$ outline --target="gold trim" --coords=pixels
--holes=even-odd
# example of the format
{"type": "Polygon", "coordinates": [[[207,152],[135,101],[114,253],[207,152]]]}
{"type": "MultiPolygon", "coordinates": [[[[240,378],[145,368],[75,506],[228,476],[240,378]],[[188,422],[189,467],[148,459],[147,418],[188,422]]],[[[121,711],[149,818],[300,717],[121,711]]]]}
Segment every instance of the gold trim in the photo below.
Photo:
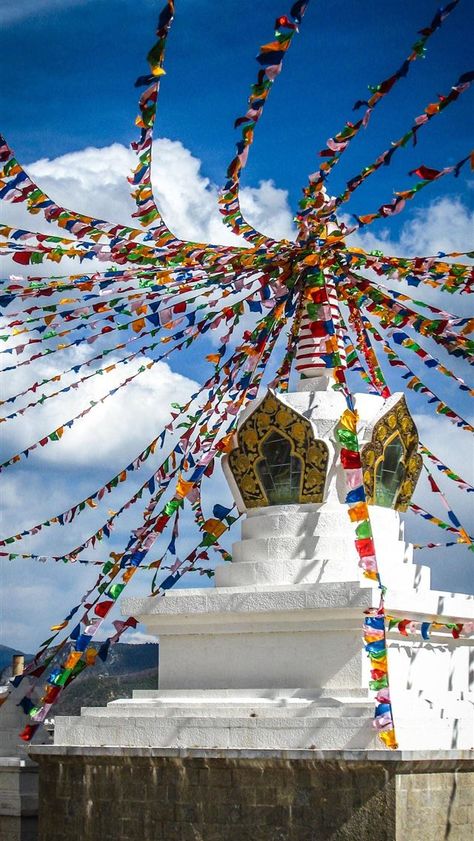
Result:
{"type": "Polygon", "coordinates": [[[266,506],[270,504],[264,488],[259,479],[256,469],[258,462],[263,458],[262,445],[272,432],[280,433],[291,442],[291,454],[301,459],[302,467],[299,503],[319,503],[323,501],[329,455],[328,448],[322,440],[316,439],[310,422],[278,399],[272,392],[268,392],[258,407],[244,422],[237,432],[238,446],[229,453],[229,465],[244,502],[247,508],[266,506]]]}
{"type": "Polygon", "coordinates": [[[371,441],[362,448],[361,457],[365,490],[368,504],[375,505],[375,488],[377,467],[384,456],[385,448],[398,436],[401,442],[404,452],[403,460],[405,469],[405,476],[402,482],[393,507],[397,510],[405,511],[410,503],[422,468],[422,459],[418,452],[419,444],[417,429],[408,409],[404,396],[376,423],[373,429],[371,441]]]}

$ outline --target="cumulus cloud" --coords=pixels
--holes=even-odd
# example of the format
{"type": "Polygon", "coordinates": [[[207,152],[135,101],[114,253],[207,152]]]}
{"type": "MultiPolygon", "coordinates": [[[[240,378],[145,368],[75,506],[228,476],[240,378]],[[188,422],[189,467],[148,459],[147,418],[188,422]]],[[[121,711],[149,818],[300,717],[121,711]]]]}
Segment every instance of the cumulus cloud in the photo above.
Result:
{"type": "Polygon", "coordinates": [[[474,210],[470,210],[459,198],[444,197],[433,201],[427,206],[419,209],[411,207],[410,219],[403,224],[399,238],[395,240],[391,238],[389,227],[376,236],[369,230],[354,234],[352,238],[354,242],[367,250],[380,249],[388,254],[409,256],[426,255],[435,255],[441,251],[447,253],[453,251],[469,251],[472,246],[472,233],[474,229],[474,210]]]}
{"type": "MultiPolygon", "coordinates": [[[[147,357],[141,357],[103,376],[96,376],[78,388],[51,400],[20,417],[7,422],[2,431],[2,452],[6,455],[22,449],[73,417],[93,402],[97,403],[89,414],[64,433],[60,441],[38,450],[34,457],[38,463],[60,464],[68,469],[87,466],[120,468],[149,443],[168,421],[170,401],[185,402],[197,385],[195,381],[172,371],[168,364],[159,362],[102,403],[98,402],[123,381],[137,373],[138,369],[152,361],[147,357]]],[[[42,376],[53,375],[54,367],[51,363],[40,367],[42,376]]],[[[68,364],[74,364],[83,354],[69,354],[68,364]]],[[[118,361],[118,356],[109,355],[107,365],[118,361]]],[[[78,375],[71,375],[68,379],[74,381],[78,375]]]]}
{"type": "MultiPolygon", "coordinates": [[[[60,204],[78,211],[116,222],[136,225],[131,216],[135,208],[126,179],[136,163],[135,153],[120,144],[116,143],[102,148],[91,147],[52,159],[42,159],[31,164],[26,168],[33,179],[60,204]]],[[[201,162],[181,142],[159,137],[154,143],[152,176],[156,197],[164,219],[177,236],[187,239],[224,244],[240,245],[246,242],[234,235],[223,223],[217,207],[218,187],[201,172],[201,162]]],[[[263,226],[267,234],[278,238],[292,236],[292,218],[286,191],[276,187],[272,181],[261,181],[258,187],[247,187],[242,190],[242,206],[254,224],[263,226]]],[[[9,205],[9,224],[17,223],[31,228],[31,218],[20,205],[9,205]]],[[[54,227],[42,221],[42,230],[51,232],[54,227]]],[[[35,217],[35,230],[42,218],[35,217]]]]}

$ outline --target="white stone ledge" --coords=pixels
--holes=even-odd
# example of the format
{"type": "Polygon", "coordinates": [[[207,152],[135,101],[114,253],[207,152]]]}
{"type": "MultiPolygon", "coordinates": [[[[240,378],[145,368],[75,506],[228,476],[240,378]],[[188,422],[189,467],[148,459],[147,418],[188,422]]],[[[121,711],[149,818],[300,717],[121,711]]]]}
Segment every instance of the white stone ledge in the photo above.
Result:
{"type": "MultiPolygon", "coordinates": [[[[324,610],[344,610],[370,606],[377,604],[378,589],[356,583],[336,583],[285,586],[280,588],[273,587],[263,589],[259,586],[248,586],[244,588],[194,589],[177,590],[160,599],[142,598],[125,599],[122,604],[122,614],[146,617],[160,617],[160,621],[176,615],[186,615],[189,619],[193,615],[231,613],[238,615],[280,613],[294,612],[324,610]]],[[[432,590],[419,593],[408,590],[396,590],[389,588],[385,598],[386,610],[407,616],[435,621],[437,617],[453,621],[474,619],[474,595],[458,594],[432,590]]]]}
{"type": "Polygon", "coordinates": [[[29,749],[29,753],[33,758],[73,756],[150,758],[159,757],[195,758],[311,760],[343,762],[380,762],[407,763],[445,770],[460,768],[465,764],[474,765],[474,750],[429,750],[413,751],[403,750],[391,751],[383,749],[378,750],[296,749],[289,750],[281,749],[164,748],[144,747],[100,746],[101,747],[87,746],[32,745],[29,749]]]}
{"type": "Polygon", "coordinates": [[[171,689],[133,690],[133,697],[128,701],[162,699],[166,701],[199,700],[204,700],[208,703],[214,703],[218,704],[222,701],[239,701],[243,700],[254,702],[300,700],[326,700],[333,701],[344,700],[365,701],[373,698],[366,686],[356,693],[353,688],[345,687],[338,687],[337,692],[333,689],[316,687],[308,688],[261,688],[257,688],[209,689],[171,689]]]}
{"type": "MultiPolygon", "coordinates": [[[[323,621],[330,617],[350,619],[360,615],[360,610],[378,604],[378,592],[376,588],[355,583],[340,583],[296,585],[264,588],[250,585],[244,588],[223,587],[205,590],[177,590],[158,600],[138,598],[126,599],[122,604],[123,615],[133,615],[151,625],[160,624],[163,628],[185,617],[186,624],[207,622],[216,625],[219,621],[236,624],[249,621],[250,615],[253,622],[274,622],[323,621]]],[[[474,620],[474,595],[456,594],[433,590],[411,591],[407,589],[399,590],[388,588],[385,600],[385,606],[388,613],[421,620],[447,622],[470,621],[474,620]]]]}
{"type": "Polygon", "coordinates": [[[427,590],[420,592],[415,592],[404,590],[394,590],[388,589],[385,598],[385,608],[387,613],[399,615],[404,618],[409,617],[421,621],[461,622],[474,620],[474,595],[451,593],[433,590],[427,590]]]}
{"type": "Polygon", "coordinates": [[[200,590],[196,589],[177,590],[158,600],[139,598],[126,599],[122,603],[122,614],[139,617],[146,621],[156,617],[165,622],[167,618],[186,615],[189,621],[193,615],[201,622],[204,614],[231,614],[240,615],[247,622],[249,614],[288,614],[289,621],[295,621],[295,613],[307,610],[313,611],[365,608],[377,603],[376,594],[371,587],[362,587],[358,584],[328,583],[322,584],[263,588],[250,585],[244,588],[225,588],[200,590]]]}
{"type": "Polygon", "coordinates": [[[6,768],[9,769],[16,769],[28,767],[29,769],[28,761],[26,758],[24,759],[18,757],[0,756],[0,771],[6,768]]]}

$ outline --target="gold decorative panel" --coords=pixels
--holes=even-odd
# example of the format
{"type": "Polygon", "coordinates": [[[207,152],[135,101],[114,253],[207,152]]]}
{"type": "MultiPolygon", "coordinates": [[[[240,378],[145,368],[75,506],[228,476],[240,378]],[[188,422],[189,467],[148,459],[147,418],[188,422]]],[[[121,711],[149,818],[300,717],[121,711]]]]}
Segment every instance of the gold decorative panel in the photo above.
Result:
{"type": "Polygon", "coordinates": [[[271,472],[276,466],[268,461],[268,454],[271,447],[275,445],[287,453],[284,466],[286,473],[284,480],[287,484],[286,492],[291,498],[281,499],[285,503],[319,503],[323,501],[329,454],[327,446],[322,440],[316,439],[310,422],[278,399],[271,391],[266,396],[257,408],[244,422],[237,432],[238,446],[229,453],[229,465],[246,507],[250,508],[278,504],[278,486],[273,483],[274,493],[270,493],[269,487],[272,480],[271,472]]]}
{"type": "Polygon", "coordinates": [[[419,441],[416,427],[410,414],[404,396],[374,425],[371,441],[362,448],[361,455],[364,485],[368,503],[387,505],[401,511],[405,511],[410,503],[422,468],[422,459],[418,452],[419,441]],[[391,466],[387,469],[396,484],[392,502],[380,502],[381,488],[377,483],[383,473],[385,463],[390,461],[390,449],[392,454],[398,447],[400,459],[395,472],[391,466]]]}

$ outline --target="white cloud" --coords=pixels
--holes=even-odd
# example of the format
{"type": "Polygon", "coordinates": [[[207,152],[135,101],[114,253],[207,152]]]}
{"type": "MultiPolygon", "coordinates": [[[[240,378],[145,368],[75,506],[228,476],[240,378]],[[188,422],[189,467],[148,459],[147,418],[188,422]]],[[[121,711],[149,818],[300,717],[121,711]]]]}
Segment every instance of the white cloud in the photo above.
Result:
{"type": "MultiPolygon", "coordinates": [[[[62,439],[36,451],[32,456],[38,464],[47,463],[69,468],[78,467],[122,467],[152,440],[168,421],[171,401],[185,402],[196,386],[196,382],[175,372],[164,362],[159,362],[95,408],[84,418],[79,420],[70,430],[66,430],[62,439]]],[[[24,416],[7,422],[2,429],[2,450],[7,456],[31,444],[99,399],[138,371],[141,366],[151,361],[149,357],[140,357],[126,365],[119,365],[117,369],[105,375],[94,377],[76,390],[72,390],[27,412],[24,416]]],[[[42,375],[53,375],[53,367],[50,363],[40,368],[42,375]]],[[[68,365],[83,358],[83,354],[69,354],[68,365]]],[[[107,365],[117,362],[118,356],[109,355],[106,360],[107,365]]],[[[77,374],[66,378],[73,381],[79,378],[77,374]]]]}
{"type": "MultiPolygon", "coordinates": [[[[52,159],[42,159],[26,167],[28,172],[56,202],[77,211],[116,222],[138,226],[131,216],[135,208],[126,179],[136,164],[136,155],[121,144],[116,143],[99,149],[91,147],[52,159]]],[[[152,175],[157,201],[166,222],[177,236],[186,239],[225,244],[239,245],[245,242],[234,235],[223,223],[217,205],[218,187],[201,173],[201,161],[178,141],[161,138],[154,142],[152,175]]],[[[270,181],[263,181],[256,187],[247,187],[242,190],[242,205],[254,224],[265,226],[265,232],[274,237],[292,237],[292,218],[286,191],[278,188],[270,181]]],[[[33,220],[21,206],[10,205],[8,211],[8,224],[19,224],[31,230],[33,220]]],[[[41,231],[50,232],[57,229],[34,216],[34,230],[41,222],[41,231]]]]}
{"type": "Polygon", "coordinates": [[[433,201],[426,207],[420,209],[410,208],[410,219],[403,224],[398,240],[391,239],[389,227],[377,235],[365,230],[353,235],[353,241],[367,250],[380,249],[389,254],[402,256],[435,255],[440,251],[447,253],[453,251],[463,252],[472,249],[472,238],[474,227],[474,210],[470,210],[459,198],[444,197],[433,201]]]}

